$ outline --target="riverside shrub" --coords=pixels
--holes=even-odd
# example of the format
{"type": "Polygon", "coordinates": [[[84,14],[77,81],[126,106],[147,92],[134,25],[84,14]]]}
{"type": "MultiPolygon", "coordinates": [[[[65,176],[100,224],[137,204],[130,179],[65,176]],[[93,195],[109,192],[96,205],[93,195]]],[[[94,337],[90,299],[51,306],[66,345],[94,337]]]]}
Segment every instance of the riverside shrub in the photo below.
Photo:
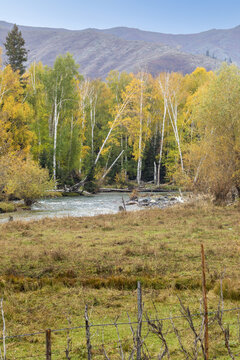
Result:
{"type": "Polygon", "coordinates": [[[54,188],[54,182],[51,180],[49,180],[49,174],[47,169],[43,169],[35,162],[30,158],[24,158],[21,156],[5,156],[0,159],[0,186],[2,190],[6,197],[13,197],[24,200],[24,203],[29,206],[32,204],[38,199],[46,195],[47,191],[54,188]]]}

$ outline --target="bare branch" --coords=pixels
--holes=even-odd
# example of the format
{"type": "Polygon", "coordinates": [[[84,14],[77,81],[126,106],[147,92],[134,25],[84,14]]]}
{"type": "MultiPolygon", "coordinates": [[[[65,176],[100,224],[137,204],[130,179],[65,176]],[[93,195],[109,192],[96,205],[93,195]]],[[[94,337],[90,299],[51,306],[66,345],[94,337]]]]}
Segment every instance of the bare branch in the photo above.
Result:
{"type": "Polygon", "coordinates": [[[124,152],[124,150],[121,151],[121,152],[114,161],[111,165],[105,172],[102,177],[101,180],[103,180],[110,171],[115,164],[122,155],[124,152]]]}
{"type": "Polygon", "coordinates": [[[184,348],[181,337],[177,328],[176,328],[172,318],[171,319],[171,323],[175,334],[178,340],[179,346],[180,344],[181,352],[185,355],[185,359],[187,360],[191,358],[192,358],[188,351],[184,348]]]}
{"type": "Polygon", "coordinates": [[[223,322],[224,303],[223,296],[223,288],[222,284],[223,278],[223,274],[220,279],[220,298],[218,307],[217,318],[218,323],[221,330],[224,335],[225,344],[226,350],[227,348],[228,353],[232,360],[235,360],[235,357],[231,350],[230,344],[229,342],[230,334],[229,330],[229,326],[228,325],[225,329],[223,322]],[[221,303],[221,307],[220,305],[221,303]]]}
{"type": "Polygon", "coordinates": [[[134,355],[137,348],[137,347],[136,343],[137,345],[136,335],[134,330],[132,326],[131,320],[129,314],[127,313],[128,318],[129,322],[129,324],[133,337],[133,348],[130,354],[129,359],[130,360],[132,360],[134,355]]]}
{"type": "MultiPolygon", "coordinates": [[[[67,360],[71,360],[70,353],[72,350],[72,339],[70,337],[70,332],[68,329],[67,334],[67,346],[65,351],[66,357],[67,360]]],[[[69,328],[71,328],[72,323],[70,317],[68,317],[67,321],[68,319],[69,328]]]]}
{"type": "Polygon", "coordinates": [[[114,324],[115,326],[118,338],[118,340],[119,352],[122,360],[125,360],[124,351],[123,353],[122,345],[119,332],[117,324],[118,316],[115,320],[114,324]]]}
{"type": "Polygon", "coordinates": [[[159,360],[163,359],[165,355],[166,355],[169,360],[170,358],[170,356],[168,347],[167,342],[165,338],[165,334],[163,332],[163,322],[158,320],[157,319],[156,324],[150,320],[146,312],[146,319],[148,324],[150,328],[150,331],[159,337],[164,348],[162,352],[162,353],[159,354],[158,357],[159,360]]]}
{"type": "Polygon", "coordinates": [[[180,310],[182,314],[186,319],[189,325],[189,326],[193,333],[195,339],[194,342],[194,359],[197,359],[198,349],[198,343],[200,343],[200,345],[202,352],[204,360],[206,360],[205,347],[204,349],[203,339],[203,335],[204,323],[205,319],[203,314],[202,324],[199,333],[196,330],[193,322],[192,315],[190,311],[189,307],[186,308],[179,297],[178,298],[180,303],[181,309],[182,310],[180,310]]]}
{"type": "Polygon", "coordinates": [[[104,346],[104,332],[102,332],[102,350],[104,357],[106,360],[110,360],[110,359],[107,354],[104,346]]]}

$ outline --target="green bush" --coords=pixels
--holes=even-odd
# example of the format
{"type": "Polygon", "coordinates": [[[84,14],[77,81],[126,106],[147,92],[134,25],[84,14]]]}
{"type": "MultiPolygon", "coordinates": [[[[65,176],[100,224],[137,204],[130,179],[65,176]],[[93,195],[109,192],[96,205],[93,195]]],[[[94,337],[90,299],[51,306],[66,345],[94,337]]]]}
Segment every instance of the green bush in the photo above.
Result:
{"type": "Polygon", "coordinates": [[[0,202],[0,213],[5,213],[12,212],[16,211],[16,207],[15,204],[7,202],[0,202]]]}
{"type": "Polygon", "coordinates": [[[29,206],[35,202],[38,199],[45,196],[49,190],[53,189],[55,185],[54,182],[49,180],[49,174],[47,169],[43,169],[35,162],[29,158],[25,158],[21,156],[13,156],[5,156],[0,159],[0,186],[7,197],[13,197],[24,200],[24,203],[29,206]]]}

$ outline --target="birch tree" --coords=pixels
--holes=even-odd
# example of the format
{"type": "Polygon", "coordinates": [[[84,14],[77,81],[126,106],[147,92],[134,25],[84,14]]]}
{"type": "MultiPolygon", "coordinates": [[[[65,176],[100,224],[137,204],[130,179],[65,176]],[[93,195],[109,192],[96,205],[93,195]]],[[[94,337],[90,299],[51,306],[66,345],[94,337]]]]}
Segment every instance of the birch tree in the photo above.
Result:
{"type": "Polygon", "coordinates": [[[137,174],[136,178],[138,185],[141,182],[142,166],[143,153],[144,151],[146,141],[150,138],[150,129],[148,121],[149,117],[148,108],[146,89],[147,75],[142,72],[138,74],[138,77],[134,78],[131,82],[126,88],[126,92],[132,92],[134,95],[129,103],[125,118],[123,119],[123,123],[126,127],[128,131],[130,144],[133,144],[133,153],[134,157],[137,162],[137,174]]]}
{"type": "Polygon", "coordinates": [[[157,173],[157,183],[158,187],[160,185],[161,171],[162,162],[163,150],[164,139],[165,131],[165,127],[167,112],[168,107],[167,96],[164,94],[168,93],[169,81],[169,74],[161,74],[157,79],[157,81],[158,87],[162,96],[163,111],[161,112],[162,114],[162,119],[159,119],[160,125],[159,124],[160,139],[159,156],[158,160],[157,173]]]}
{"type": "MultiPolygon", "coordinates": [[[[115,70],[109,72],[107,79],[107,83],[113,95],[112,100],[113,98],[113,106],[119,106],[120,103],[123,102],[123,97],[127,87],[134,77],[134,75],[124,72],[118,73],[120,72],[115,70]]],[[[126,127],[121,123],[118,134],[120,138],[121,151],[125,150],[124,151],[124,156],[121,156],[121,171],[125,173],[125,181],[127,177],[128,159],[128,151],[129,153],[128,144],[128,133],[126,127]]]]}
{"type": "Polygon", "coordinates": [[[98,88],[96,82],[92,82],[90,91],[89,96],[90,115],[91,134],[91,152],[93,158],[94,152],[94,131],[96,123],[96,109],[98,98],[98,88]]]}
{"type": "Polygon", "coordinates": [[[238,67],[224,65],[217,75],[211,77],[210,83],[207,83],[198,89],[191,103],[191,115],[196,127],[197,135],[189,146],[186,155],[187,171],[195,186],[199,190],[205,192],[210,192],[218,202],[225,201],[228,194],[234,186],[238,189],[240,188],[240,125],[239,120],[240,104],[239,100],[240,88],[240,73],[238,67]]]}
{"type": "Polygon", "coordinates": [[[81,176],[81,172],[82,174],[83,161],[86,155],[86,153],[89,149],[89,147],[84,146],[84,142],[86,139],[86,110],[87,104],[90,88],[90,79],[86,79],[81,81],[77,81],[78,104],[77,113],[77,117],[80,128],[79,137],[79,145],[80,149],[79,162],[79,166],[78,171],[81,176]]]}
{"type": "Polygon", "coordinates": [[[28,103],[25,100],[24,87],[26,84],[24,77],[20,82],[20,77],[18,72],[13,72],[9,64],[4,69],[0,69],[0,127],[2,132],[5,132],[5,141],[3,144],[5,149],[11,147],[11,151],[22,151],[26,153],[30,152],[31,143],[33,139],[33,133],[29,130],[33,115],[32,110],[28,103]]]}
{"type": "Polygon", "coordinates": [[[96,157],[94,164],[95,166],[98,162],[99,158],[103,151],[111,135],[113,130],[118,127],[121,123],[121,118],[123,115],[125,111],[127,106],[130,102],[134,95],[136,90],[136,88],[132,87],[134,88],[128,88],[125,93],[123,97],[123,99],[121,103],[116,105],[113,110],[112,114],[113,116],[113,120],[109,122],[109,129],[107,134],[104,140],[103,141],[101,146],[96,157]]]}
{"type": "Polygon", "coordinates": [[[45,81],[50,109],[49,125],[50,123],[50,134],[53,138],[53,156],[52,163],[53,179],[56,180],[57,162],[57,149],[58,133],[59,121],[63,120],[64,113],[70,105],[76,102],[76,92],[75,81],[74,81],[78,74],[77,69],[78,67],[73,58],[69,53],[64,56],[59,56],[56,60],[52,69],[50,68],[48,69],[46,79],[45,81]]]}
{"type": "MultiPolygon", "coordinates": [[[[176,143],[177,143],[178,150],[182,172],[184,171],[183,157],[182,155],[181,142],[179,130],[179,108],[182,102],[185,95],[184,93],[183,78],[182,74],[176,73],[170,74],[165,74],[163,79],[159,78],[159,82],[160,90],[164,100],[164,107],[166,112],[164,116],[164,124],[165,122],[167,112],[173,131],[176,143]]],[[[161,152],[161,147],[160,150],[161,152]]]]}
{"type": "Polygon", "coordinates": [[[50,140],[50,136],[48,126],[49,116],[46,93],[44,83],[44,79],[46,70],[44,66],[40,63],[33,62],[29,69],[27,73],[27,77],[28,81],[26,88],[27,95],[27,99],[33,111],[33,120],[31,123],[31,129],[35,135],[34,140],[31,151],[35,160],[38,160],[45,168],[48,164],[48,158],[43,161],[44,155],[49,154],[50,140]]]}

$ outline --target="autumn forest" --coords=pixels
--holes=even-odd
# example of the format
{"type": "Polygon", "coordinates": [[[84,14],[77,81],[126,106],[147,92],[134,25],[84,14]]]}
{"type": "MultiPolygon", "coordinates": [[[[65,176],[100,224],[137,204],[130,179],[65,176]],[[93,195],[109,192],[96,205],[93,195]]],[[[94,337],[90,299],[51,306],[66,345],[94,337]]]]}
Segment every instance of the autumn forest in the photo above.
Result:
{"type": "Polygon", "coordinates": [[[136,180],[138,184],[151,181],[158,185],[167,182],[212,193],[218,199],[223,199],[233,187],[238,188],[240,164],[240,144],[239,140],[240,124],[239,115],[240,73],[237,67],[224,64],[217,73],[208,72],[203,68],[197,68],[193,73],[184,76],[179,73],[162,73],[155,78],[143,70],[136,74],[114,71],[110,71],[106,80],[84,78],[70,53],[57,58],[53,67],[44,66],[40,63],[33,63],[22,76],[9,65],[0,68],[0,165],[9,176],[1,177],[0,182],[2,190],[9,194],[14,191],[13,176],[24,172],[23,163],[30,162],[30,168],[37,165],[48,170],[50,177],[60,186],[71,186],[87,177],[97,184],[104,183],[122,185],[126,184],[131,180],[136,180]]]}
{"type": "MultiPolygon", "coordinates": [[[[77,57],[65,51],[47,66],[41,62],[28,60],[29,52],[40,59],[33,50],[28,51],[21,33],[15,24],[0,49],[0,287],[0,359],[46,358],[63,359],[163,359],[226,359],[227,353],[232,360],[240,354],[240,327],[239,314],[240,286],[239,279],[240,141],[240,68],[232,63],[218,62],[218,69],[210,71],[194,65],[188,73],[174,72],[159,72],[153,76],[148,68],[143,66],[133,73],[112,69],[102,78],[97,78],[85,76],[77,57]]],[[[61,36],[56,37],[53,29],[53,39],[74,44],[61,36]]],[[[27,47],[31,43],[26,32],[27,47]]],[[[101,60],[107,57],[101,53],[101,60]]]]}

